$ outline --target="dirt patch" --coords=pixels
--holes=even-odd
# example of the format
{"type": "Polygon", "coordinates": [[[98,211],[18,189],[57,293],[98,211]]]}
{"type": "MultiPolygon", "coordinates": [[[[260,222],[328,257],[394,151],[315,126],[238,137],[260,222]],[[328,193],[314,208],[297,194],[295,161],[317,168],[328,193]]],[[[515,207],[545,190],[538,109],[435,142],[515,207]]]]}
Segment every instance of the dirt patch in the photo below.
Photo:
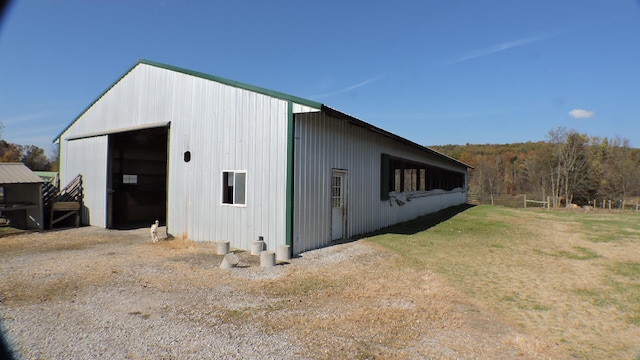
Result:
{"type": "Polygon", "coordinates": [[[218,268],[223,257],[216,254],[215,244],[173,239],[151,244],[147,229],[118,231],[89,227],[0,238],[0,272],[7,275],[0,280],[1,308],[6,330],[15,351],[24,358],[86,358],[105,357],[128,358],[327,358],[510,358],[564,357],[562,352],[506,325],[487,309],[462,295],[439,275],[428,270],[410,271],[399,265],[400,259],[388,251],[362,241],[343,244],[305,253],[289,262],[270,268],[260,268],[259,257],[240,251],[236,252],[240,259],[237,269],[225,270],[218,268]]]}

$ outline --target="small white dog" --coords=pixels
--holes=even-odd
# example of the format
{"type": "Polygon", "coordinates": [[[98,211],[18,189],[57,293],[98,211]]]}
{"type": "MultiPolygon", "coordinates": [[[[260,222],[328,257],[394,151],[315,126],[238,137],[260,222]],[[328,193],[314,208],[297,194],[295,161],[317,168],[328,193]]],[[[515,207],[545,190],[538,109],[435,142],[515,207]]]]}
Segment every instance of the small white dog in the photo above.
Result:
{"type": "Polygon", "coordinates": [[[157,232],[158,232],[159,225],[159,221],[157,219],[154,224],[151,225],[150,231],[152,242],[153,243],[157,242],[158,240],[157,232]]]}

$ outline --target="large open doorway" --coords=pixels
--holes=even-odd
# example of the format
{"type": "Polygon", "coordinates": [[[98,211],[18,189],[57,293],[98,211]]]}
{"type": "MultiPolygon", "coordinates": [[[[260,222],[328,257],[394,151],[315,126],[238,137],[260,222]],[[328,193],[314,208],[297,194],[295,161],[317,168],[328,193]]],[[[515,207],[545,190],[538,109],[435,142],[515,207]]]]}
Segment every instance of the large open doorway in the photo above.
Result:
{"type": "Polygon", "coordinates": [[[109,135],[109,162],[107,208],[107,223],[109,228],[116,228],[123,229],[150,226],[155,220],[159,220],[161,224],[166,224],[167,176],[168,126],[113,134],[109,135]]]}

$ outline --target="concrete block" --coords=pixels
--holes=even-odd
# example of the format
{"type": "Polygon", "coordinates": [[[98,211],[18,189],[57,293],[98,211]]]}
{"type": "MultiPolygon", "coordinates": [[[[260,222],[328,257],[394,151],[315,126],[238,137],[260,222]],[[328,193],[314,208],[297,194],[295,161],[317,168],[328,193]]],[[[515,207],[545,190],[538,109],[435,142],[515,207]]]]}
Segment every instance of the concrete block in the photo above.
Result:
{"type": "Polygon", "coordinates": [[[234,267],[239,263],[239,259],[236,254],[231,253],[227,253],[224,257],[220,266],[223,269],[230,269],[234,267]]]}
{"type": "Polygon", "coordinates": [[[290,254],[290,246],[288,245],[279,245],[277,249],[276,255],[276,259],[279,261],[289,261],[291,257],[290,254]]]}
{"type": "Polygon", "coordinates": [[[229,253],[230,247],[230,242],[228,241],[219,241],[221,242],[217,242],[217,254],[220,255],[225,255],[229,253]]]}
{"type": "Polygon", "coordinates": [[[261,267],[271,267],[275,266],[275,253],[271,251],[264,251],[260,253],[260,261],[261,267]]]}
{"type": "Polygon", "coordinates": [[[266,243],[265,245],[264,241],[259,241],[259,240],[253,242],[251,252],[252,255],[258,255],[262,252],[266,250],[266,243]]]}

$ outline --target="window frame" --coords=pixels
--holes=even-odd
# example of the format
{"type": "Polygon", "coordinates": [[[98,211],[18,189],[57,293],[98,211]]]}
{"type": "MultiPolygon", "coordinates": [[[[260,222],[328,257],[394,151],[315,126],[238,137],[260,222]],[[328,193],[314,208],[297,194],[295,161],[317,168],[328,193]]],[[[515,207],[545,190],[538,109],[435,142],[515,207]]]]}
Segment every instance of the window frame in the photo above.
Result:
{"type": "Polygon", "coordinates": [[[222,184],[221,188],[222,192],[221,197],[221,204],[226,206],[243,207],[247,206],[247,170],[222,170],[222,184]],[[238,202],[238,191],[239,185],[242,185],[243,192],[242,193],[242,202],[238,202]],[[229,187],[229,175],[233,174],[233,185],[229,187]],[[240,179],[244,180],[241,182],[237,181],[240,179]],[[241,174],[244,176],[236,176],[241,174]]]}

